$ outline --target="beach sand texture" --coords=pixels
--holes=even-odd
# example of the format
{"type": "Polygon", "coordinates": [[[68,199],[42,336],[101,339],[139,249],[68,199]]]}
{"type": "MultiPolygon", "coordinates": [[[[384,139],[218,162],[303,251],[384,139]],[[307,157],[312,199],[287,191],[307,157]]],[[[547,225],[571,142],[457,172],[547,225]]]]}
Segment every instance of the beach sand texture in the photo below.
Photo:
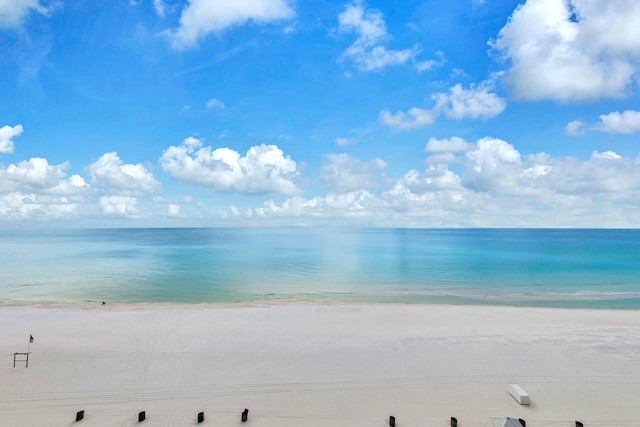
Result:
{"type": "Polygon", "coordinates": [[[446,427],[454,415],[460,427],[490,427],[489,416],[508,416],[526,419],[528,427],[573,426],[576,419],[588,426],[639,426],[640,418],[640,311],[392,304],[316,304],[299,302],[229,305],[180,305],[0,304],[0,349],[5,361],[0,364],[0,426],[137,426],[137,412],[146,410],[146,426],[197,426],[197,412],[205,412],[204,426],[389,426],[389,415],[396,416],[396,426],[446,427]],[[521,406],[507,392],[510,383],[520,384],[531,396],[530,406],[521,406]],[[34,336],[28,369],[23,363],[14,368],[12,353],[26,351],[30,333],[34,336]],[[244,408],[249,408],[249,421],[243,425],[239,419],[244,408]],[[75,413],[84,409],[85,419],[75,424],[75,413]]]}

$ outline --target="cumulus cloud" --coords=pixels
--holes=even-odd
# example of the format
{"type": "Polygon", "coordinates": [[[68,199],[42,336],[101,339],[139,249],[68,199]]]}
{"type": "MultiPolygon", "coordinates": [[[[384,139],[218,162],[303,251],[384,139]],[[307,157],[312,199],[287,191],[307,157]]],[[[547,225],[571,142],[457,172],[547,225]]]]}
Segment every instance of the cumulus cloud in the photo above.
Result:
{"type": "Polygon", "coordinates": [[[457,225],[457,216],[464,212],[474,213],[476,199],[481,198],[462,186],[460,178],[445,167],[428,168],[423,174],[413,169],[393,183],[389,189],[378,194],[365,190],[357,190],[344,193],[330,193],[325,196],[308,199],[300,197],[289,198],[280,204],[271,201],[265,202],[261,208],[256,209],[257,217],[272,220],[280,218],[291,219],[296,218],[302,221],[315,221],[321,223],[328,221],[332,224],[338,223],[356,225],[388,225],[390,220],[397,226],[415,226],[424,227],[457,225]]]}
{"type": "Polygon", "coordinates": [[[87,170],[92,178],[93,183],[99,185],[104,186],[108,192],[123,195],[137,195],[154,192],[160,190],[160,184],[154,177],[151,171],[142,164],[126,164],[121,160],[116,152],[111,152],[103,155],[96,161],[88,166],[87,170]]]}
{"type": "Polygon", "coordinates": [[[425,151],[430,152],[462,152],[471,150],[475,145],[466,141],[462,138],[455,136],[447,139],[439,139],[431,137],[428,141],[425,147],[425,151]]]}
{"type": "Polygon", "coordinates": [[[23,126],[19,124],[12,127],[7,125],[3,126],[0,130],[0,153],[13,153],[15,147],[14,145],[13,138],[22,134],[23,130],[23,126]]]}
{"type": "Polygon", "coordinates": [[[0,2],[0,28],[16,28],[21,26],[28,15],[33,12],[46,16],[49,15],[63,4],[59,1],[55,0],[46,1],[34,0],[4,0],[0,2]]]}
{"type": "Polygon", "coordinates": [[[415,64],[416,68],[419,72],[428,71],[432,69],[442,67],[446,62],[443,51],[439,51],[435,53],[438,59],[433,59],[429,60],[419,61],[415,64]]]}
{"type": "Polygon", "coordinates": [[[407,112],[399,111],[393,114],[387,109],[381,111],[379,115],[379,121],[388,127],[399,130],[407,130],[422,127],[433,124],[442,113],[451,119],[461,120],[465,118],[480,119],[486,119],[494,117],[503,112],[506,107],[506,101],[492,91],[496,76],[492,77],[478,85],[471,85],[468,90],[457,84],[450,88],[448,92],[432,94],[431,99],[436,102],[432,109],[424,109],[412,106],[407,112]]]}
{"type": "Polygon", "coordinates": [[[621,112],[618,111],[603,115],[600,115],[600,122],[595,127],[596,130],[612,133],[624,133],[626,134],[640,131],[640,111],[628,110],[621,112]]]}
{"type": "Polygon", "coordinates": [[[461,163],[461,157],[452,152],[443,152],[441,153],[431,154],[425,159],[425,163],[430,164],[442,164],[461,163]]]}
{"type": "Polygon", "coordinates": [[[264,203],[262,207],[255,209],[256,215],[261,218],[336,218],[361,220],[366,219],[385,209],[384,202],[365,189],[342,194],[329,194],[323,197],[315,197],[311,199],[306,199],[298,196],[286,200],[282,204],[278,204],[271,200],[264,203]]]}
{"type": "Polygon", "coordinates": [[[407,130],[422,127],[433,124],[441,112],[436,109],[429,110],[413,107],[406,112],[400,111],[392,113],[387,109],[381,111],[379,115],[379,121],[388,127],[399,130],[407,130]]]}
{"type": "Polygon", "coordinates": [[[249,219],[253,218],[256,214],[252,208],[241,209],[235,206],[236,205],[232,205],[227,208],[219,210],[219,215],[224,218],[234,218],[249,219]]]}
{"type": "Polygon", "coordinates": [[[635,0],[529,0],[516,8],[508,22],[500,31],[497,39],[491,42],[492,47],[509,59],[511,64],[506,76],[506,80],[515,97],[526,99],[551,99],[567,102],[581,100],[623,96],[640,69],[638,58],[640,51],[640,38],[637,30],[640,26],[640,3],[635,0]]]}
{"type": "Polygon", "coordinates": [[[170,217],[179,217],[180,215],[180,205],[178,204],[168,204],[167,207],[167,215],[170,217]]]}
{"type": "Polygon", "coordinates": [[[586,132],[586,124],[582,121],[578,120],[574,120],[570,122],[565,126],[565,133],[568,135],[575,136],[583,134],[586,132]]]}
{"type": "Polygon", "coordinates": [[[140,212],[136,209],[137,202],[137,198],[135,197],[111,195],[112,196],[104,196],[99,199],[99,204],[100,208],[105,215],[113,217],[136,218],[140,216],[140,212]]]}
{"type": "MultiPolygon", "coordinates": [[[[279,203],[268,201],[255,211],[257,217],[272,220],[283,219],[332,223],[382,225],[392,222],[398,226],[551,226],[599,227],[608,226],[637,226],[640,222],[640,158],[632,159],[610,151],[594,152],[585,160],[568,157],[556,158],[545,153],[521,154],[510,142],[487,136],[472,144],[459,138],[431,140],[429,152],[440,155],[458,153],[458,174],[444,164],[428,166],[424,171],[411,170],[376,192],[371,189],[337,188],[325,196],[308,198],[294,197],[279,203]]],[[[349,162],[358,162],[351,158],[349,162]]]]}
{"type": "Polygon", "coordinates": [[[211,98],[206,104],[206,108],[209,109],[223,109],[225,108],[225,104],[220,100],[215,98],[211,98]]]}
{"type": "Polygon", "coordinates": [[[339,31],[343,33],[356,33],[357,39],[343,52],[342,59],[350,59],[360,71],[371,71],[378,70],[391,65],[403,64],[414,59],[419,52],[419,47],[415,46],[410,49],[396,50],[388,50],[383,44],[392,37],[387,32],[383,14],[377,10],[365,9],[361,0],[346,5],[345,10],[339,14],[339,31]]]}
{"type": "Polygon", "coordinates": [[[536,165],[546,165],[548,173],[537,176],[537,185],[553,189],[554,193],[575,197],[579,197],[600,203],[604,206],[614,206],[627,198],[630,205],[638,205],[632,198],[637,197],[640,172],[638,159],[629,159],[611,151],[600,152],[594,151],[588,161],[580,162],[575,159],[556,159],[549,156],[538,158],[532,157],[529,161],[535,161],[536,165]]]}
{"type": "Polygon", "coordinates": [[[177,50],[184,50],[196,47],[199,42],[211,33],[219,33],[229,28],[245,24],[250,21],[262,24],[293,17],[295,13],[287,0],[249,0],[225,2],[206,0],[190,0],[181,14],[179,27],[175,30],[168,30],[164,33],[170,40],[173,48],[177,50]]]}
{"type": "Polygon", "coordinates": [[[460,177],[451,171],[444,165],[434,166],[430,167],[422,174],[416,170],[411,170],[398,179],[390,190],[386,191],[383,196],[389,200],[389,196],[401,194],[408,192],[414,194],[423,194],[429,192],[446,191],[465,191],[461,181],[460,177]]]}
{"type": "Polygon", "coordinates": [[[504,189],[510,191],[518,187],[515,182],[522,167],[522,161],[520,153],[510,144],[505,141],[494,138],[487,137],[479,140],[476,145],[476,149],[466,152],[466,167],[467,177],[466,182],[469,188],[478,191],[498,191],[504,189]]]}
{"type": "Polygon", "coordinates": [[[446,139],[430,138],[425,147],[426,152],[430,153],[425,162],[431,164],[440,164],[461,163],[462,161],[460,154],[470,150],[474,149],[475,145],[466,141],[462,138],[456,136],[446,139]]]}
{"type": "Polygon", "coordinates": [[[44,158],[32,158],[27,161],[21,161],[4,167],[0,165],[0,218],[13,220],[40,219],[68,219],[78,217],[96,202],[103,213],[109,216],[136,218],[144,216],[136,210],[137,196],[159,190],[160,186],[148,169],[142,165],[124,164],[116,153],[108,153],[86,168],[92,179],[93,186],[86,182],[82,176],[75,174],[68,176],[67,172],[70,167],[68,162],[53,166],[44,158]]]}
{"type": "Polygon", "coordinates": [[[181,180],[211,187],[222,192],[234,192],[248,194],[297,194],[301,192],[296,183],[299,177],[295,161],[287,156],[275,145],[262,145],[251,147],[243,157],[237,152],[228,148],[220,148],[202,147],[202,141],[192,137],[185,139],[180,146],[172,146],[165,150],[160,159],[161,167],[174,178],[181,180]]]}
{"type": "Polygon", "coordinates": [[[494,138],[483,138],[477,142],[476,149],[466,153],[464,185],[475,191],[487,192],[496,197],[501,195],[515,197],[539,197],[531,199],[549,204],[542,199],[557,200],[609,200],[604,205],[611,205],[611,201],[623,197],[632,197],[640,191],[640,180],[639,159],[625,158],[612,151],[594,152],[588,160],[582,161],[570,157],[556,158],[544,153],[522,156],[510,143],[494,138]]]}
{"type": "Polygon", "coordinates": [[[166,6],[164,1],[162,0],[153,0],[153,3],[154,9],[156,13],[159,17],[164,17],[165,15],[166,6]]]}
{"type": "Polygon", "coordinates": [[[68,219],[76,217],[80,204],[65,197],[56,197],[31,193],[26,194],[18,192],[7,193],[0,195],[0,218],[7,220],[22,220],[35,219],[39,220],[62,219],[68,219]]]}
{"type": "Polygon", "coordinates": [[[379,172],[385,169],[387,165],[383,160],[378,159],[368,162],[363,162],[342,152],[341,154],[330,154],[326,156],[326,162],[321,169],[321,182],[333,192],[346,192],[356,190],[369,189],[373,184],[373,180],[379,172]]]}
{"type": "Polygon", "coordinates": [[[622,159],[622,156],[612,151],[600,152],[594,151],[591,156],[592,160],[618,160],[622,159]]]}
{"type": "Polygon", "coordinates": [[[47,193],[52,194],[57,194],[65,196],[73,196],[77,195],[81,196],[88,195],[91,187],[80,175],[75,174],[66,179],[60,180],[56,185],[47,190],[47,193]]]}
{"type": "Polygon", "coordinates": [[[65,176],[68,165],[64,164],[55,166],[49,164],[47,160],[43,158],[32,158],[28,161],[22,161],[16,164],[12,164],[8,166],[3,175],[3,186],[14,184],[21,186],[33,188],[49,188],[59,182],[65,176]]]}
{"type": "Polygon", "coordinates": [[[348,138],[339,137],[335,139],[335,143],[340,147],[344,147],[355,144],[359,141],[358,140],[353,138],[350,139],[348,138]]]}
{"type": "Polygon", "coordinates": [[[32,158],[28,161],[22,161],[15,164],[11,164],[6,168],[0,167],[0,191],[5,192],[31,192],[39,194],[58,194],[68,196],[83,194],[89,189],[89,186],[80,175],[73,175],[66,179],[66,172],[69,167],[68,163],[57,165],[50,165],[46,159],[42,158],[32,158]]]}
{"type": "Polygon", "coordinates": [[[590,126],[584,122],[579,120],[575,120],[568,123],[565,127],[565,133],[574,136],[583,134],[589,131],[598,131],[612,133],[628,134],[640,131],[640,111],[627,110],[622,112],[617,111],[607,114],[599,115],[600,121],[590,126]]]}
{"type": "Polygon", "coordinates": [[[463,88],[461,84],[457,84],[450,88],[447,93],[440,93],[432,95],[432,99],[436,101],[436,110],[441,111],[449,118],[456,119],[470,118],[474,119],[483,118],[492,118],[502,113],[506,107],[506,101],[495,93],[490,91],[493,89],[493,78],[476,86],[472,84],[469,89],[463,88]]]}
{"type": "Polygon", "coordinates": [[[27,161],[23,161],[4,167],[0,165],[0,218],[11,220],[38,219],[57,219],[73,217],[90,193],[91,188],[80,175],[67,176],[66,172],[70,166],[66,163],[59,165],[50,165],[46,159],[40,158],[33,158],[27,161]]]}

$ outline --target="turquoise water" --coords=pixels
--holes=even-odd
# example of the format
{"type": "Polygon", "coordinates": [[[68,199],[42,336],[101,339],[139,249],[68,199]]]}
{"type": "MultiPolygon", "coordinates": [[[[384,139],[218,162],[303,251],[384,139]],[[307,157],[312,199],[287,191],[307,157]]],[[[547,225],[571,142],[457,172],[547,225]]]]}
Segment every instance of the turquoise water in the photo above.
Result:
{"type": "Polygon", "coordinates": [[[520,305],[640,309],[640,230],[495,229],[113,229],[37,230],[6,230],[0,230],[0,300],[15,300],[208,303],[297,298],[324,301],[340,301],[520,305]]]}

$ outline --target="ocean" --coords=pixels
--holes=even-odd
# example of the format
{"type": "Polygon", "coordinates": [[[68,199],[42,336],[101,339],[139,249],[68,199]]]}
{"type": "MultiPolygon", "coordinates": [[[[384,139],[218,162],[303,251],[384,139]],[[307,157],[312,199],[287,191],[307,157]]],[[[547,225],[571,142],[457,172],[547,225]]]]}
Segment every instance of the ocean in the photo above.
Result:
{"type": "Polygon", "coordinates": [[[592,229],[282,229],[161,228],[127,229],[0,229],[0,301],[83,301],[131,303],[217,303],[298,299],[327,302],[386,302],[428,304],[468,304],[592,308],[640,309],[640,230],[592,229]]]}

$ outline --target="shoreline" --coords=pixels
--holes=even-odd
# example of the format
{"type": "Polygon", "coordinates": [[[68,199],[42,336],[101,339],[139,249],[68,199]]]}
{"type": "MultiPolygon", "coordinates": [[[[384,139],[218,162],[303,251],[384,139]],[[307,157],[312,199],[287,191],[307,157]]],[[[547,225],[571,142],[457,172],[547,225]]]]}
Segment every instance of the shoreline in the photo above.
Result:
{"type": "Polygon", "coordinates": [[[581,306],[547,305],[542,304],[536,305],[501,303],[455,303],[392,301],[375,301],[297,298],[276,298],[272,299],[259,299],[242,301],[198,302],[116,302],[93,300],[84,300],[80,301],[70,300],[16,300],[8,299],[0,300],[0,307],[19,307],[83,309],[88,310],[99,308],[112,311],[119,311],[149,309],[147,310],[165,309],[243,308],[304,304],[311,305],[338,305],[373,306],[444,307],[468,307],[507,308],[527,310],[532,309],[603,311],[621,311],[640,312],[640,307],[615,307],[581,306]]]}
{"type": "Polygon", "coordinates": [[[7,356],[0,367],[4,387],[0,391],[0,418],[9,425],[59,426],[72,424],[77,411],[86,410],[82,425],[136,425],[138,411],[146,410],[146,426],[196,425],[196,413],[205,411],[205,425],[237,425],[242,410],[248,407],[250,423],[262,426],[323,426],[329,423],[354,427],[388,424],[388,416],[396,416],[399,426],[445,426],[453,415],[462,427],[490,427],[489,416],[508,416],[525,419],[530,427],[570,426],[576,419],[588,426],[635,426],[640,415],[635,397],[640,395],[640,310],[480,306],[458,306],[411,304],[283,302],[268,301],[250,305],[206,304],[105,304],[90,303],[42,305],[0,303],[0,323],[11,326],[0,330],[0,351],[7,356]],[[11,366],[9,354],[26,349],[30,333],[34,337],[29,368],[11,366]],[[531,395],[532,405],[522,407],[506,392],[510,383],[518,383],[531,395]]]}

